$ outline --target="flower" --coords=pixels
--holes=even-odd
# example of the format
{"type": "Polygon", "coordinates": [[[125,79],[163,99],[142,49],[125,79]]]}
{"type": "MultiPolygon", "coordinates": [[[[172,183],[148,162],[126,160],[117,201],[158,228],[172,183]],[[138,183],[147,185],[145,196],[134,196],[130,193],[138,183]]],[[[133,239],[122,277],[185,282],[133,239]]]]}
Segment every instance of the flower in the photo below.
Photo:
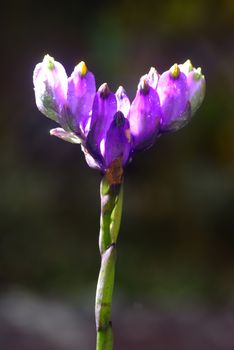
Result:
{"type": "Polygon", "coordinates": [[[128,108],[126,108],[127,101],[127,97],[123,89],[119,88],[116,94],[110,91],[108,86],[105,82],[98,90],[95,96],[93,104],[90,128],[86,141],[85,146],[89,154],[96,160],[97,165],[100,169],[105,170],[118,158],[121,158],[122,167],[126,164],[129,159],[131,147],[130,146],[131,141],[129,129],[129,122],[127,118],[128,108]]]}
{"type": "Polygon", "coordinates": [[[89,122],[93,102],[96,91],[96,85],[94,75],[88,71],[86,66],[84,62],[82,61],[75,67],[73,72],[68,80],[67,105],[69,109],[69,113],[71,124],[71,128],[74,132],[78,132],[83,135],[87,135],[87,126],[89,122]]]}
{"type": "Polygon", "coordinates": [[[186,124],[189,118],[190,106],[188,96],[189,96],[187,80],[185,74],[181,72],[178,65],[174,64],[171,69],[163,73],[160,77],[158,81],[157,88],[158,95],[159,95],[162,112],[162,117],[160,123],[160,131],[165,132],[177,130],[186,124]]]}
{"type": "Polygon", "coordinates": [[[157,138],[163,133],[175,131],[186,125],[203,101],[205,94],[205,78],[200,68],[195,69],[189,59],[183,64],[175,64],[161,75],[152,67],[149,72],[140,78],[135,98],[131,104],[123,86],[119,87],[116,93],[112,92],[106,83],[102,84],[97,91],[94,74],[88,71],[86,64],[82,61],[74,69],[70,77],[68,77],[62,65],[47,54],[41,63],[36,65],[33,76],[36,104],[41,112],[61,125],[61,127],[50,130],[50,134],[70,142],[80,144],[87,162],[90,167],[96,168],[111,175],[112,181],[116,182],[114,171],[121,175],[121,171],[131,159],[136,152],[144,150],[152,146],[157,138]]]}
{"type": "Polygon", "coordinates": [[[143,76],[140,80],[137,91],[136,96],[132,103],[128,117],[130,125],[130,129],[133,140],[133,150],[140,150],[145,149],[151,146],[154,142],[158,134],[159,130],[160,120],[162,115],[159,98],[157,91],[151,87],[147,77],[143,76]]]}
{"type": "Polygon", "coordinates": [[[39,110],[45,115],[49,118],[54,120],[59,123],[62,123],[61,118],[66,101],[67,93],[67,75],[63,66],[58,62],[54,61],[54,59],[47,54],[44,58],[42,63],[37,64],[34,70],[33,77],[34,88],[35,90],[36,104],[39,110]]]}

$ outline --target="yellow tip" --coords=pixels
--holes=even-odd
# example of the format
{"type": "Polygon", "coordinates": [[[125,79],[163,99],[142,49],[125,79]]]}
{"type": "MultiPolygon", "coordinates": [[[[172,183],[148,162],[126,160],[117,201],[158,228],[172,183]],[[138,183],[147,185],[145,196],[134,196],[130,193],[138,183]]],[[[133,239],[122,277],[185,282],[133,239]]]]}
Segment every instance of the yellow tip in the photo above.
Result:
{"type": "Polygon", "coordinates": [[[44,56],[43,62],[46,66],[48,69],[52,71],[54,69],[55,63],[54,58],[47,54],[47,55],[44,56]]]}
{"type": "Polygon", "coordinates": [[[175,79],[179,77],[178,76],[180,75],[180,69],[177,63],[175,63],[170,69],[170,73],[171,77],[175,79]]]}
{"type": "Polygon", "coordinates": [[[84,61],[82,61],[77,65],[77,69],[79,73],[81,76],[85,76],[87,73],[87,67],[84,61]]]}

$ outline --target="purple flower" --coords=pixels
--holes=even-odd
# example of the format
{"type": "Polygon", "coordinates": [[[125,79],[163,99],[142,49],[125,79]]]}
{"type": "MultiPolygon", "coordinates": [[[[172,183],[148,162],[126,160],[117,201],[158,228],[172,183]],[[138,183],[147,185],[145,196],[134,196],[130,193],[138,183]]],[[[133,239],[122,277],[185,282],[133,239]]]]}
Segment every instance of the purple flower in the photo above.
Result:
{"type": "Polygon", "coordinates": [[[132,103],[128,117],[130,125],[130,130],[133,137],[133,150],[139,150],[146,149],[152,145],[156,138],[159,130],[159,126],[162,115],[158,94],[149,84],[147,77],[143,76],[140,80],[137,91],[136,96],[132,103]]]}
{"type": "Polygon", "coordinates": [[[116,171],[121,175],[121,170],[131,159],[135,152],[144,150],[152,146],[155,141],[162,133],[175,131],[183,127],[189,121],[204,99],[205,91],[205,80],[200,68],[195,69],[189,60],[182,64],[175,64],[160,76],[153,66],[149,72],[140,78],[135,98],[131,104],[123,87],[119,87],[116,93],[111,92],[107,84],[102,84],[97,92],[94,76],[87,68],[83,61],[78,64],[69,78],[61,64],[48,55],[35,67],[33,78],[37,106],[41,112],[61,125],[61,127],[50,130],[50,134],[72,143],[80,143],[86,159],[89,166],[110,174],[113,182],[117,179],[113,177],[116,171]]]}
{"type": "Polygon", "coordinates": [[[88,72],[85,63],[82,61],[75,67],[73,72],[68,80],[67,104],[69,107],[70,115],[69,115],[71,123],[71,129],[76,132],[79,130],[83,135],[87,135],[87,125],[91,116],[92,107],[94,98],[96,91],[96,87],[94,75],[90,72],[88,72]]]}
{"type": "Polygon", "coordinates": [[[112,93],[106,83],[101,85],[95,96],[92,110],[92,114],[90,128],[85,145],[89,154],[94,158],[99,165],[100,169],[105,170],[118,158],[121,159],[122,167],[126,164],[129,158],[131,148],[130,147],[131,138],[129,128],[129,123],[124,114],[128,112],[127,97],[122,87],[118,89],[116,94],[112,93]]]}
{"type": "Polygon", "coordinates": [[[171,69],[165,72],[160,76],[157,87],[157,90],[160,100],[162,112],[162,117],[160,123],[160,131],[163,132],[173,131],[179,129],[187,123],[189,117],[190,109],[189,98],[188,100],[189,94],[187,80],[185,74],[180,71],[179,66],[176,64],[171,67],[171,69]]]}

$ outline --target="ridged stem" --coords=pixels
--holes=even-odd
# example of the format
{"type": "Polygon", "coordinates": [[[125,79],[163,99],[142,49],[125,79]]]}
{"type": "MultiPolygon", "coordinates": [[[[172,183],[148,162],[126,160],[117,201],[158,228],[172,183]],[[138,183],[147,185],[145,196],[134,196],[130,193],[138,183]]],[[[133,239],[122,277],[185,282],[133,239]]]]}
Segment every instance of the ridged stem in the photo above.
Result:
{"type": "Polygon", "coordinates": [[[96,350],[113,350],[113,337],[112,324],[110,320],[112,303],[112,298],[115,274],[116,252],[116,244],[121,220],[123,196],[123,185],[121,184],[110,185],[106,177],[103,177],[100,188],[101,204],[100,229],[99,240],[99,248],[101,256],[101,266],[98,279],[96,294],[95,312],[97,336],[96,350]]]}

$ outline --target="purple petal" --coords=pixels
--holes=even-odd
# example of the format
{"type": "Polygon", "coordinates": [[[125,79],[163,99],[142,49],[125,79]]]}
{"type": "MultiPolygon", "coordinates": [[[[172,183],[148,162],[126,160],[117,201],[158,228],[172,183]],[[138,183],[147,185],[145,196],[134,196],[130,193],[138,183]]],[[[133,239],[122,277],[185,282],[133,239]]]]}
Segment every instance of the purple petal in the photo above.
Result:
{"type": "Polygon", "coordinates": [[[117,110],[122,112],[126,118],[128,116],[130,108],[130,102],[125,90],[124,89],[121,85],[116,92],[117,104],[117,110]]]}
{"type": "Polygon", "coordinates": [[[153,143],[158,133],[159,125],[162,114],[161,113],[160,103],[158,95],[156,91],[150,86],[148,84],[147,80],[141,79],[136,96],[131,106],[129,115],[130,129],[133,140],[134,149],[139,150],[150,147],[153,143]]]}
{"type": "Polygon", "coordinates": [[[117,102],[115,94],[110,91],[107,84],[103,84],[99,89],[94,99],[92,114],[90,128],[87,138],[87,147],[89,151],[94,158],[101,159],[103,156],[103,147],[101,147],[105,142],[107,132],[109,128],[115,114],[117,110],[117,102]]]}
{"type": "Polygon", "coordinates": [[[80,129],[84,135],[86,131],[86,127],[91,111],[93,102],[96,91],[96,87],[94,75],[90,72],[87,71],[87,68],[84,62],[80,62],[75,68],[71,76],[68,80],[68,94],[67,99],[68,107],[71,113],[70,122],[74,131],[79,131],[80,129]]]}
{"type": "Polygon", "coordinates": [[[48,55],[47,54],[44,58],[42,63],[37,64],[34,70],[33,77],[34,88],[35,92],[36,104],[39,110],[45,115],[49,118],[54,120],[60,123],[61,115],[62,111],[66,103],[67,91],[67,75],[63,66],[58,62],[48,55]]]}
{"type": "Polygon", "coordinates": [[[187,80],[185,74],[181,72],[178,66],[174,65],[170,70],[165,72],[160,76],[157,88],[157,90],[160,100],[162,111],[162,118],[160,124],[160,128],[162,132],[176,130],[182,127],[186,122],[189,116],[189,96],[187,80]]]}
{"type": "Polygon", "coordinates": [[[105,164],[108,169],[111,163],[118,159],[121,159],[123,167],[127,163],[129,156],[131,148],[131,142],[129,126],[129,121],[124,116],[122,112],[118,111],[115,115],[106,136],[105,147],[104,154],[105,164]]]}

